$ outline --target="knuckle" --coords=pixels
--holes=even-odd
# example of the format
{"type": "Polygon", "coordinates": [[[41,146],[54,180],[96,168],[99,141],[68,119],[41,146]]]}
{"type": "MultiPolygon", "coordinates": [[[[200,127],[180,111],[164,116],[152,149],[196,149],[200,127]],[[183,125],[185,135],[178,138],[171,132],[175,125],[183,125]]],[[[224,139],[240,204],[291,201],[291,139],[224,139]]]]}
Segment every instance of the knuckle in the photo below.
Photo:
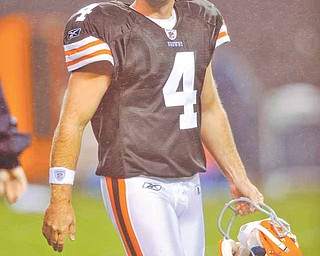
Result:
{"type": "Polygon", "coordinates": [[[59,242],[57,245],[58,248],[63,248],[64,244],[63,242],[59,242]]]}
{"type": "Polygon", "coordinates": [[[47,223],[46,225],[47,229],[52,230],[53,229],[53,225],[51,223],[47,223]]]}
{"type": "Polygon", "coordinates": [[[59,227],[57,230],[58,233],[61,234],[65,234],[68,230],[69,229],[65,226],[66,227],[59,227]]]}
{"type": "Polygon", "coordinates": [[[55,232],[60,233],[64,231],[65,229],[66,228],[57,225],[53,225],[55,226],[52,226],[52,230],[55,232]]]}

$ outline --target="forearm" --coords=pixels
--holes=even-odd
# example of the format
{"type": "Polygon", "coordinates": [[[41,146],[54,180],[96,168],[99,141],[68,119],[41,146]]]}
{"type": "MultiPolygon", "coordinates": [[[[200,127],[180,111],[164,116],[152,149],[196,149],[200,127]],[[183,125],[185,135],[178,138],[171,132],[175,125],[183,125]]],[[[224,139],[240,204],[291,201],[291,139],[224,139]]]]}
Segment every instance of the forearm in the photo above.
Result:
{"type": "Polygon", "coordinates": [[[217,104],[218,106],[213,107],[207,111],[202,113],[202,121],[201,134],[202,140],[205,146],[209,152],[214,158],[217,163],[225,176],[226,176],[230,183],[234,183],[235,180],[242,180],[247,179],[247,176],[244,167],[237,150],[232,133],[228,119],[227,115],[222,106],[217,104]]]}
{"type": "Polygon", "coordinates": [[[50,162],[50,167],[64,167],[73,170],[75,170],[80,151],[82,135],[83,133],[83,128],[77,125],[61,123],[57,126],[53,140],[51,151],[50,162]]]}

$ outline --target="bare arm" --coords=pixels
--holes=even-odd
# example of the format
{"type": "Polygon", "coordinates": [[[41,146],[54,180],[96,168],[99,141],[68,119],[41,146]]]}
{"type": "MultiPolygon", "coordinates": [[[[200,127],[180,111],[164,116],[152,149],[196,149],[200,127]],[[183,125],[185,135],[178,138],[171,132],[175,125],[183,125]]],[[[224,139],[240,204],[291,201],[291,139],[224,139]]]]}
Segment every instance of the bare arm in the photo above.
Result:
{"type": "MultiPolygon", "coordinates": [[[[107,75],[102,75],[91,73],[79,72],[75,72],[71,74],[66,92],[64,98],[59,122],[55,132],[52,146],[50,164],[53,167],[63,167],[74,170],[76,166],[80,150],[81,141],[84,129],[87,124],[94,114],[111,81],[111,77],[107,75]]],[[[69,233],[71,240],[74,240],[75,228],[75,217],[73,209],[71,205],[71,195],[72,185],[51,185],[51,198],[50,203],[45,213],[42,231],[48,242],[55,250],[62,251],[65,241],[66,234],[69,233]]]]}
{"type": "Polygon", "coordinates": [[[202,103],[202,120],[201,135],[203,143],[214,158],[229,181],[232,182],[236,178],[247,178],[245,170],[237,151],[228,119],[227,115],[221,103],[217,90],[216,85],[213,78],[210,64],[206,73],[201,99],[202,103]]]}
{"type": "Polygon", "coordinates": [[[56,129],[53,141],[51,155],[50,166],[62,166],[74,170],[78,159],[83,131],[85,127],[92,117],[98,106],[110,83],[110,77],[105,75],[101,75],[90,73],[74,72],[70,77],[68,87],[64,97],[59,123],[56,129]]]}
{"type": "MultiPolygon", "coordinates": [[[[211,63],[207,69],[203,88],[201,96],[202,106],[202,122],[201,133],[202,141],[221,169],[223,173],[227,178],[230,184],[231,195],[236,198],[243,196],[249,197],[254,201],[258,203],[263,202],[263,197],[256,187],[252,185],[247,176],[246,172],[239,155],[236,147],[230,126],[227,115],[220,101],[215,83],[212,74],[211,63]]],[[[251,211],[248,207],[248,205],[242,203],[243,208],[238,210],[242,214],[246,214],[251,211]]]]}

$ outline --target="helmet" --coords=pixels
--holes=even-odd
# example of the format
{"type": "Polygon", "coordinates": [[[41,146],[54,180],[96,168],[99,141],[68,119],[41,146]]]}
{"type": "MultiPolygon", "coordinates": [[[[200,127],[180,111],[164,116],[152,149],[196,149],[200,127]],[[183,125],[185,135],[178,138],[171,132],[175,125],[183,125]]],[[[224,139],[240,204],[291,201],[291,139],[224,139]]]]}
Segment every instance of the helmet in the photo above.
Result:
{"type": "Polygon", "coordinates": [[[237,199],[232,200],[226,204],[222,210],[218,219],[218,226],[219,230],[223,236],[219,243],[219,255],[222,256],[302,256],[302,255],[296,236],[291,232],[290,225],[284,220],[278,217],[273,209],[269,206],[265,204],[259,205],[247,198],[242,197],[237,199]],[[230,238],[230,230],[238,214],[236,209],[233,205],[238,202],[246,202],[250,204],[259,211],[267,215],[268,219],[259,220],[242,225],[237,236],[239,242],[236,242],[230,238]],[[227,209],[231,209],[234,213],[228,224],[226,232],[223,229],[221,224],[224,215],[227,209]]]}

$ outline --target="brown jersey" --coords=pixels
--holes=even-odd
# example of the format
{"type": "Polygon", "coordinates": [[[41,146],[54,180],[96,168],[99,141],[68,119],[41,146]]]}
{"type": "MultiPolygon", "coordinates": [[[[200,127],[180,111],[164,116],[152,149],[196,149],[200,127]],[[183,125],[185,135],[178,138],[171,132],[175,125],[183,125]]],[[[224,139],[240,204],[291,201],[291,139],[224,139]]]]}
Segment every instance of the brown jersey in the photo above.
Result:
{"type": "Polygon", "coordinates": [[[164,29],[146,17],[120,2],[109,2],[89,5],[71,17],[66,26],[64,41],[67,69],[72,71],[95,62],[95,66],[108,60],[114,67],[112,81],[92,120],[93,130],[99,145],[99,163],[96,174],[116,178],[131,177],[141,175],[161,177],[186,177],[205,170],[206,163],[200,136],[201,114],[201,101],[200,97],[206,69],[211,59],[216,45],[227,41],[226,29],[220,30],[225,26],[218,10],[210,3],[204,0],[176,0],[174,6],[177,16],[177,23],[173,29],[164,29]]]}

